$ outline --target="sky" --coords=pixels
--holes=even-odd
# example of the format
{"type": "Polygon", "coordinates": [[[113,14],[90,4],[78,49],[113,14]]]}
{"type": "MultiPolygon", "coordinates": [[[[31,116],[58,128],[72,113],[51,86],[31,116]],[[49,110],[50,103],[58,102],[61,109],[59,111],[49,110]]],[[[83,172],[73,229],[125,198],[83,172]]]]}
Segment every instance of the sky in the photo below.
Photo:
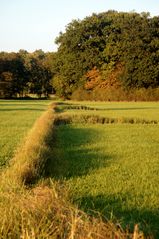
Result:
{"type": "Polygon", "coordinates": [[[55,43],[55,38],[59,36],[59,32],[64,32],[67,25],[74,19],[82,19],[95,13],[105,12],[109,10],[114,10],[127,12],[134,11],[139,13],[144,12],[150,12],[151,16],[159,16],[159,0],[73,0],[5,0],[0,0],[0,51],[13,52],[17,52],[21,49],[27,50],[28,52],[32,52],[38,49],[41,49],[45,52],[51,51],[56,51],[57,47],[55,43]]]}

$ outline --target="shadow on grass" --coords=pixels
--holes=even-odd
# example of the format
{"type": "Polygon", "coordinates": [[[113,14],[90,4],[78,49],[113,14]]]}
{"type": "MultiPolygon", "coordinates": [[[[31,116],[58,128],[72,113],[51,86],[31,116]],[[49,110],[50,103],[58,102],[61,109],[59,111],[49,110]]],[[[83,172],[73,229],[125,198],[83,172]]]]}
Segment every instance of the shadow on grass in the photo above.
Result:
{"type": "Polygon", "coordinates": [[[134,226],[134,224],[138,224],[141,231],[143,231],[145,235],[152,235],[152,233],[155,239],[159,238],[159,208],[156,210],[150,210],[145,208],[137,209],[138,208],[127,209],[125,205],[124,204],[124,200],[126,196],[121,194],[119,197],[116,195],[110,195],[106,197],[105,195],[99,195],[95,197],[91,196],[84,197],[79,199],[74,202],[75,203],[83,210],[90,215],[94,215],[93,216],[97,215],[97,212],[101,214],[105,220],[106,219],[111,220],[116,223],[119,222],[122,228],[124,229],[128,228],[131,232],[133,232],[134,226]]]}
{"type": "Polygon", "coordinates": [[[47,162],[46,169],[46,176],[53,177],[57,179],[75,177],[86,175],[91,171],[98,168],[109,165],[114,158],[114,157],[105,154],[101,155],[101,150],[98,148],[92,149],[92,143],[96,142],[97,135],[96,131],[92,129],[82,128],[75,128],[71,125],[61,125],[57,126],[54,132],[55,141],[52,146],[53,155],[51,159],[47,162]]]}
{"type": "Polygon", "coordinates": [[[123,111],[121,110],[125,111],[138,110],[142,110],[153,109],[154,110],[159,109],[159,107],[150,107],[147,106],[143,107],[132,107],[124,108],[126,107],[120,108],[105,108],[100,110],[113,111],[111,110],[116,111],[123,111]]]}
{"type": "Polygon", "coordinates": [[[148,106],[138,107],[138,105],[136,105],[136,107],[107,107],[103,106],[103,108],[101,107],[98,108],[98,107],[89,106],[85,105],[67,103],[65,102],[58,102],[58,107],[57,111],[60,112],[61,112],[73,109],[80,110],[92,110],[99,111],[97,110],[104,111],[123,111],[140,110],[147,110],[149,109],[154,110],[159,109],[159,107],[157,106],[148,106]]]}
{"type": "MultiPolygon", "coordinates": [[[[95,144],[99,137],[97,137],[98,132],[94,129],[91,128],[75,127],[72,125],[60,125],[55,128],[54,135],[55,139],[53,139],[52,146],[52,158],[49,159],[46,165],[45,177],[52,177],[57,180],[68,179],[72,177],[77,177],[89,174],[93,170],[100,169],[98,168],[110,166],[117,157],[114,155],[109,155],[101,154],[101,149],[95,144]]],[[[99,213],[105,218],[114,222],[119,222],[123,229],[129,228],[132,232],[134,228],[134,224],[138,223],[141,230],[146,234],[151,235],[153,234],[155,239],[159,238],[159,209],[152,209],[143,208],[142,204],[140,209],[134,207],[130,208],[127,207],[127,200],[131,201],[130,200],[134,196],[128,192],[124,194],[122,192],[118,194],[91,196],[88,195],[79,197],[75,195],[71,199],[79,208],[83,210],[87,213],[94,216],[99,213]]],[[[141,196],[141,203],[142,201],[142,194],[141,196]]]]}
{"type": "Polygon", "coordinates": [[[2,109],[1,107],[0,111],[4,112],[9,111],[28,111],[26,110],[31,111],[43,111],[46,109],[32,108],[27,107],[29,108],[22,108],[24,107],[20,108],[12,107],[14,108],[6,108],[2,109]]]}
{"type": "Polygon", "coordinates": [[[4,103],[0,104],[1,107],[9,107],[7,106],[15,107],[19,106],[20,108],[24,106],[29,107],[34,107],[32,106],[36,107],[38,106],[39,107],[46,107],[46,104],[33,103],[31,102],[27,103],[25,102],[26,103],[22,102],[19,103],[16,102],[12,103],[5,103],[7,104],[4,103]]]}

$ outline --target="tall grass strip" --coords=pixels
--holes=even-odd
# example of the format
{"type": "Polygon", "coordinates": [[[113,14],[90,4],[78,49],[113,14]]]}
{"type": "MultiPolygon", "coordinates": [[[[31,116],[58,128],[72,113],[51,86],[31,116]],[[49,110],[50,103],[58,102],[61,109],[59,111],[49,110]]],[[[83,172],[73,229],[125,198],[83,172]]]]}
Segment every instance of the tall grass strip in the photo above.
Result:
{"type": "Polygon", "coordinates": [[[49,109],[37,120],[24,141],[18,149],[13,159],[11,160],[10,165],[2,174],[1,178],[5,185],[8,184],[13,186],[13,184],[17,185],[33,183],[36,179],[38,179],[45,169],[45,163],[48,159],[50,155],[50,152],[49,143],[52,139],[54,123],[55,118],[54,111],[53,109],[49,109]]]}
{"type": "Polygon", "coordinates": [[[0,238],[6,239],[10,238],[35,239],[112,239],[144,239],[144,235],[137,230],[132,234],[123,232],[120,227],[109,222],[104,223],[100,217],[96,218],[90,217],[85,213],[72,206],[67,200],[67,190],[58,182],[54,182],[50,180],[37,184],[32,183],[38,180],[45,170],[45,164],[49,157],[53,157],[50,146],[53,139],[54,131],[54,127],[59,121],[58,115],[56,119],[55,110],[51,108],[42,115],[37,121],[25,140],[23,145],[18,150],[9,167],[5,170],[1,176],[0,195],[0,238]]]}

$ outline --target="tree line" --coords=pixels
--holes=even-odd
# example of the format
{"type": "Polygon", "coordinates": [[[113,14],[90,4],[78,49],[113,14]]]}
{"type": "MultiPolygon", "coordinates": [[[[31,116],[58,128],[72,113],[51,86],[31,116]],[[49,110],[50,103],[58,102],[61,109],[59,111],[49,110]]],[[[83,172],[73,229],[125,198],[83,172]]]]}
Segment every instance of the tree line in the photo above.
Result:
{"type": "Polygon", "coordinates": [[[31,94],[36,94],[40,98],[42,95],[47,98],[49,94],[53,92],[53,88],[50,82],[52,76],[50,64],[52,55],[54,53],[45,53],[41,50],[38,50],[32,53],[28,53],[28,52],[24,50],[21,50],[17,53],[12,52],[12,53],[1,52],[0,55],[0,98],[8,98],[25,97],[31,94]]]}
{"type": "Polygon", "coordinates": [[[19,53],[0,53],[0,85],[7,96],[22,95],[27,92],[35,93],[39,95],[47,95],[52,92],[56,92],[58,96],[69,99],[115,100],[130,99],[140,95],[144,96],[148,93],[151,97],[158,95],[159,81],[159,16],[151,17],[149,13],[123,12],[109,11],[97,14],[93,14],[81,20],[74,20],[67,25],[64,33],[60,33],[56,40],[58,47],[57,52],[49,53],[44,53],[39,50],[31,54],[24,51],[19,51],[19,53]]]}

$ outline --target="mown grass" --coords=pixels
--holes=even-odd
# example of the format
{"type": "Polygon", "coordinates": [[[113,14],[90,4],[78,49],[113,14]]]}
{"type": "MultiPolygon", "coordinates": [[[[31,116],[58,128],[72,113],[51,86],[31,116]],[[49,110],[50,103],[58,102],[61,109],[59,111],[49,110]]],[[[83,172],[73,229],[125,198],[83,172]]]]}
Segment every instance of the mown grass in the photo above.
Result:
{"type": "Polygon", "coordinates": [[[66,108],[70,108],[66,110],[68,110],[70,114],[91,114],[95,115],[121,119],[124,118],[142,119],[149,120],[155,120],[159,121],[159,103],[157,102],[99,102],[64,102],[61,106],[61,110],[66,108]],[[86,106],[88,109],[82,109],[81,107],[81,111],[75,108],[79,106],[86,106]],[[88,108],[92,109],[93,110],[88,110],[90,109],[88,108]]]}
{"type": "Polygon", "coordinates": [[[20,101],[16,100],[0,100],[0,168],[4,167],[9,161],[12,157],[18,145],[21,141],[23,137],[27,134],[27,132],[32,126],[35,121],[46,109],[50,101],[44,100],[46,101],[40,100],[42,101],[34,100],[24,100],[20,101]]]}
{"type": "Polygon", "coordinates": [[[62,238],[71,239],[75,238],[79,239],[118,238],[131,238],[135,239],[144,238],[142,233],[138,233],[137,225],[133,234],[129,233],[129,229],[124,229],[128,225],[132,232],[136,223],[147,233],[153,238],[152,234],[158,239],[158,224],[159,220],[158,207],[158,162],[157,158],[158,152],[158,124],[142,124],[142,119],[140,122],[134,121],[135,124],[129,124],[129,120],[123,124],[123,121],[113,121],[113,124],[102,124],[98,117],[94,117],[92,109],[80,109],[77,118],[72,114],[67,102],[60,104],[57,110],[54,105],[38,119],[11,161],[10,166],[3,170],[0,176],[0,237],[5,238],[62,238]],[[92,116],[80,122],[83,110],[91,112],[92,116]],[[87,215],[72,205],[72,202],[87,213],[87,215]],[[98,214],[99,211],[104,219],[110,219],[103,222],[98,214]],[[97,218],[88,216],[88,214],[97,216],[97,218]]]}
{"type": "MultiPolygon", "coordinates": [[[[16,153],[10,163],[10,167],[4,169],[0,176],[0,238],[8,239],[9,238],[23,238],[28,239],[37,238],[46,239],[50,238],[73,239],[73,238],[80,239],[94,239],[115,238],[119,239],[132,238],[132,235],[125,233],[110,222],[103,223],[100,218],[91,218],[84,213],[73,206],[67,201],[67,193],[66,188],[58,182],[50,179],[43,180],[46,162],[54,158],[55,154],[52,145],[55,139],[54,131],[55,129],[55,113],[53,110],[54,106],[52,106],[36,121],[33,127],[30,131],[23,144],[16,153]]],[[[134,239],[143,238],[143,234],[139,233],[137,229],[137,237],[134,239]]],[[[135,236],[136,231],[134,233],[135,236]]]]}
{"type": "MultiPolygon", "coordinates": [[[[132,230],[135,223],[139,223],[141,228],[144,232],[149,234],[153,233],[158,239],[159,233],[158,225],[159,221],[159,179],[158,175],[159,167],[158,157],[159,153],[159,130],[158,125],[152,124],[142,124],[142,122],[133,124],[126,123],[110,124],[92,124],[90,120],[88,124],[80,124],[76,122],[75,124],[63,125],[59,124],[56,130],[56,144],[54,145],[55,155],[54,160],[49,163],[48,170],[48,174],[53,177],[61,181],[70,190],[70,197],[72,201],[87,212],[93,214],[98,211],[102,213],[103,217],[113,220],[115,222],[119,221],[124,228],[129,225],[132,230]]],[[[147,103],[143,106],[144,110],[140,109],[140,103],[134,104],[130,103],[130,109],[122,109],[122,116],[125,116],[124,112],[130,111],[133,116],[144,119],[146,110],[148,115],[150,111],[154,117],[146,116],[149,120],[153,119],[157,120],[155,113],[157,114],[157,103],[147,103]]],[[[88,112],[93,115],[94,111],[87,109],[83,110],[77,110],[79,115],[88,112]]],[[[73,109],[67,109],[67,113],[64,113],[64,117],[74,115],[73,109]]],[[[110,110],[106,110],[98,114],[105,114],[110,110]]],[[[118,106],[121,112],[120,102],[118,106]]],[[[116,116],[121,117],[117,112],[116,116]]],[[[65,109],[61,107],[61,112],[65,109]]],[[[105,107],[103,103],[101,107],[105,107]]],[[[96,116],[97,110],[94,112],[96,116]]],[[[100,106],[96,105],[97,109],[100,106]]]]}

